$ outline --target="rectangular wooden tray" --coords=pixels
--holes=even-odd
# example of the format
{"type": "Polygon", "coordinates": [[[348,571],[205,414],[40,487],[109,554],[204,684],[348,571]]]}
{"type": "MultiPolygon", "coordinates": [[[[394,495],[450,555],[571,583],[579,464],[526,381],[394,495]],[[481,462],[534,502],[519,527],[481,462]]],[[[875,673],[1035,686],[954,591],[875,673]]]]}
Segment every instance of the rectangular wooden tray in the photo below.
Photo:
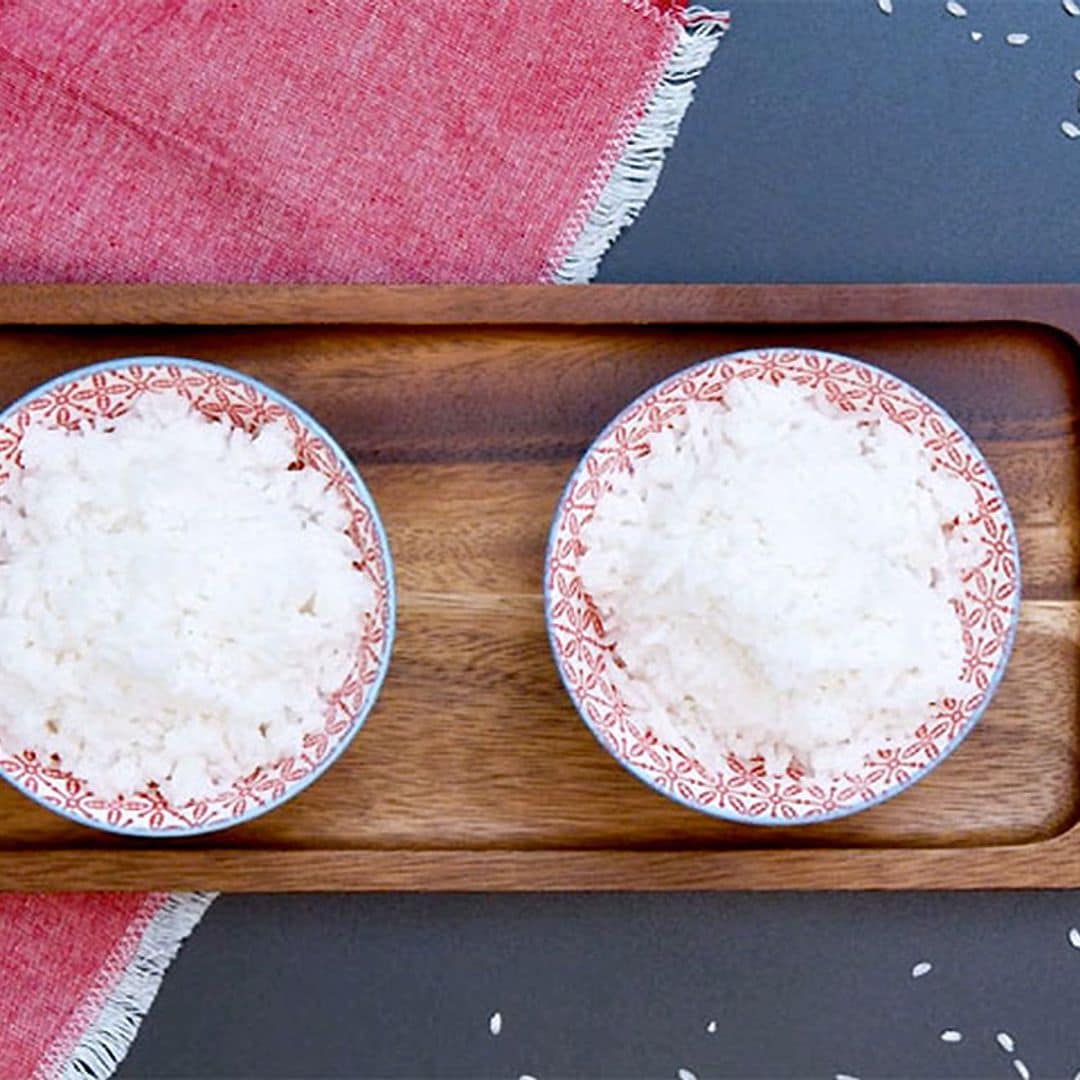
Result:
{"type": "Polygon", "coordinates": [[[349,750],[320,781],[282,809],[234,830],[175,843],[128,841],[65,822],[0,784],[0,889],[764,889],[1080,887],[1080,654],[1080,479],[1077,442],[1080,286],[921,286],[256,287],[0,286],[0,404],[68,368],[120,355],[171,354],[218,361],[255,374],[289,395],[324,422],[358,464],[386,523],[398,575],[399,628],[390,673],[375,710],[349,750]],[[694,361],[734,349],[771,344],[809,344],[873,361],[912,381],[951,411],[985,450],[1015,513],[1022,553],[1025,595],[1015,654],[992,708],[958,751],[923,782],[891,801],[843,821],[799,828],[769,829],[726,824],[679,807],[622,772],[581,725],[555,674],[544,631],[540,583],[545,538],[560,489],[583,448],[620,407],[660,377],[694,361]]]}

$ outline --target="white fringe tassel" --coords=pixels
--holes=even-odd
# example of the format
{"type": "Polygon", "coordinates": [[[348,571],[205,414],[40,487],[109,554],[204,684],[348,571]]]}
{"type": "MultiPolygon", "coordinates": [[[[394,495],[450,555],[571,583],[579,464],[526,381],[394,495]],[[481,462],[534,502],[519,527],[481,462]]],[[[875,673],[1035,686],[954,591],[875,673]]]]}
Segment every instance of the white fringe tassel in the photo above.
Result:
{"type": "Polygon", "coordinates": [[[96,1018],[82,1036],[57,1074],[65,1080],[108,1080],[125,1057],[156,995],[163,977],[180,946],[199,921],[217,893],[171,894],[148,924],[132,961],[108,996],[96,1018]]]}
{"type": "Polygon", "coordinates": [[[691,7],[685,11],[675,47],[641,119],[631,133],[623,150],[576,240],[559,265],[552,268],[551,281],[564,284],[586,283],[596,274],[602,257],[622,229],[635,220],[656,187],[666,152],[673,143],[684,115],[692,99],[696,80],[705,67],[728,25],[727,14],[711,12],[699,7],[691,7]]]}

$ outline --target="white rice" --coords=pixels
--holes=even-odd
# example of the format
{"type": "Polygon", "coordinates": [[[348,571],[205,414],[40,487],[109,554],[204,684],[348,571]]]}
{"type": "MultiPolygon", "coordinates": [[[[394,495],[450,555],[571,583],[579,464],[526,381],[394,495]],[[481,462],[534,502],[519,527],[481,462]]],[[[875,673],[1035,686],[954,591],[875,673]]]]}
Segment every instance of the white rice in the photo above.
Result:
{"type": "Polygon", "coordinates": [[[150,780],[174,803],[214,794],[254,769],[300,753],[303,732],[319,729],[329,694],[341,686],[356,658],[363,616],[374,607],[374,588],[353,565],[357,552],[345,532],[350,516],[339,498],[312,469],[288,469],[295,459],[290,435],[282,423],[269,424],[255,439],[225,423],[209,422],[177,397],[146,394],[131,411],[106,426],[86,424],[77,432],[30,427],[21,444],[21,467],[0,488],[0,745],[9,752],[27,749],[56,758],[103,798],[142,791],[150,780]]]}
{"type": "Polygon", "coordinates": [[[679,746],[715,773],[729,754],[763,755],[770,770],[782,770],[795,760],[814,775],[833,774],[860,765],[866,753],[914,730],[931,715],[931,703],[957,691],[964,653],[961,626],[950,600],[961,593],[959,573],[971,549],[964,528],[975,507],[968,485],[933,467],[918,440],[893,424],[862,413],[846,413],[797,385],[741,381],[727,387],[724,402],[691,403],[599,501],[595,514],[582,531],[581,580],[598,608],[618,661],[609,667],[624,698],[661,740],[679,746]]]}

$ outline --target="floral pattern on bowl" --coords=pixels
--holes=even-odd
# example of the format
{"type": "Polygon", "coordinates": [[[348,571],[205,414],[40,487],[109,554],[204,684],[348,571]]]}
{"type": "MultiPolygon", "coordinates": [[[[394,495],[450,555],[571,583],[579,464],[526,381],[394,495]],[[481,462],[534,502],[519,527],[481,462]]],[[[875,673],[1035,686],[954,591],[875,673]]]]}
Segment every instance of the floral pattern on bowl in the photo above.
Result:
{"type": "Polygon", "coordinates": [[[612,421],[586,452],[566,485],[552,524],[544,570],[545,612],[550,643],[560,676],[580,716],[598,740],[627,770],[661,793],[689,807],[717,817],[753,824],[784,825],[823,821],[844,816],[894,796],[928,772],[959,744],[985,710],[1005,670],[1019,614],[1020,568],[1015,529],[1000,487],[976,445],[945,411],[898,377],[859,361],[820,351],[776,348],[738,353],[702,362],[668,377],[635,400],[612,421]],[[724,769],[715,776],[677,746],[657,740],[644,717],[628,707],[611,675],[612,647],[595,606],[582,585],[577,566],[583,551],[581,531],[617,474],[649,451],[650,440],[691,402],[722,399],[725,387],[734,379],[756,379],[776,385],[787,379],[823,394],[838,407],[879,417],[918,438],[934,463],[971,485],[979,509],[974,531],[978,548],[974,567],[963,575],[964,595],[955,606],[963,627],[965,662],[959,681],[965,693],[946,700],[906,741],[890,743],[869,754],[862,769],[824,782],[805,776],[795,764],[782,773],[768,773],[762,760],[728,755],[724,769]]]}
{"type": "Polygon", "coordinates": [[[239,372],[196,361],[167,357],[138,357],[101,363],[67,373],[32,391],[0,412],[0,488],[18,465],[21,440],[31,426],[76,429],[87,420],[114,418],[125,413],[142,394],[172,394],[183,398],[208,419],[228,423],[252,434],[271,424],[284,425],[292,438],[298,463],[323,475],[349,509],[349,535],[357,552],[356,563],[374,587],[375,607],[362,625],[360,645],[352,671],[330,698],[325,714],[313,720],[303,736],[302,752],[236,779],[227,790],[175,806],[151,786],[131,796],[104,799],[96,796],[90,784],[55,762],[21,748],[0,745],[0,773],[22,792],[45,807],[75,821],[125,835],[154,836],[192,835],[232,826],[261,815],[304,790],[341,754],[363,723],[378,694],[389,663],[395,620],[393,569],[385,534],[370,494],[345,454],[318,423],[274,390],[239,372]]]}

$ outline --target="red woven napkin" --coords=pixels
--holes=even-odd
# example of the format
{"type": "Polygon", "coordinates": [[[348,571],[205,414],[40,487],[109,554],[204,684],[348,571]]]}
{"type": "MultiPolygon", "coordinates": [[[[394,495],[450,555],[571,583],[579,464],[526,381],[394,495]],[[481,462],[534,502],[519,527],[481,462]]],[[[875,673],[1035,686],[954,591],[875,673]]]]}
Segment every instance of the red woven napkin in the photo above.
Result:
{"type": "Polygon", "coordinates": [[[228,3],[151,0],[8,0],[0,9],[0,260],[4,279],[35,281],[501,281],[588,278],[602,250],[649,193],[698,73],[725,24],[722,17],[680,11],[671,0],[514,0],[403,6],[396,2],[243,0],[228,3]]]}
{"type": "Polygon", "coordinates": [[[0,1073],[5,1080],[32,1077],[36,1080],[71,1075],[86,1078],[108,1077],[122,1060],[172,958],[209,903],[211,894],[178,895],[125,893],[97,894],[4,894],[0,899],[0,1073]]]}
{"type": "MultiPolygon", "coordinates": [[[[650,195],[699,73],[727,24],[726,16],[683,7],[681,0],[497,0],[405,6],[385,0],[230,0],[5,0],[0,6],[0,281],[586,281],[605,250],[650,195]]],[[[210,898],[153,895],[0,897],[0,1077],[52,1076],[77,1067],[82,1077],[107,1076],[121,1058],[171,956],[210,898]]]]}

